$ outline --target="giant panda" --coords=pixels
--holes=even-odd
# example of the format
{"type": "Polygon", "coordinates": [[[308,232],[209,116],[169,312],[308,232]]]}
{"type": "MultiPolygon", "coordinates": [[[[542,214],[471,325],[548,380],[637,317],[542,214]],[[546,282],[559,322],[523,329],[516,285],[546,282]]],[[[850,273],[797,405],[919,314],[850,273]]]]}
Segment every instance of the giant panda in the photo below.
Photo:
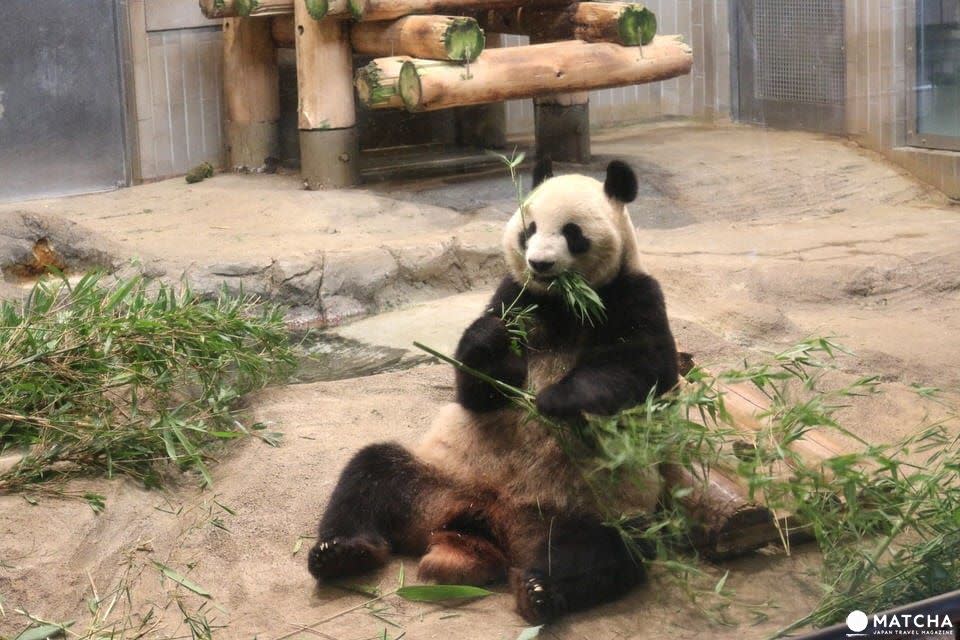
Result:
{"type": "MultiPolygon", "coordinates": [[[[342,472],[319,526],[317,542],[309,554],[308,568],[317,581],[367,572],[385,563],[391,552],[420,556],[419,578],[446,584],[486,584],[508,579],[520,615],[536,625],[568,612],[615,599],[644,579],[643,561],[634,557],[617,531],[603,525],[599,508],[575,463],[566,457],[548,427],[528,417],[492,386],[470,375],[456,371],[456,401],[442,408],[420,445],[411,451],[394,443],[374,444],[358,452],[342,472]]],[[[508,272],[482,315],[465,330],[455,352],[458,360],[499,380],[535,391],[538,411],[555,420],[579,420],[585,414],[611,414],[672,388],[677,381],[677,356],[659,284],[641,269],[636,233],[625,207],[637,195],[637,179],[631,168],[620,160],[609,163],[604,182],[583,175],[554,176],[548,160],[535,166],[532,193],[507,223],[502,244],[508,272]],[[583,324],[548,285],[561,272],[572,269],[584,276],[606,305],[606,319],[595,326],[583,324]],[[500,317],[501,308],[519,298],[518,305],[536,305],[526,344],[518,354],[500,317]]],[[[624,510],[653,510],[660,490],[659,476],[652,470],[641,482],[626,481],[617,497],[624,510]]]]}

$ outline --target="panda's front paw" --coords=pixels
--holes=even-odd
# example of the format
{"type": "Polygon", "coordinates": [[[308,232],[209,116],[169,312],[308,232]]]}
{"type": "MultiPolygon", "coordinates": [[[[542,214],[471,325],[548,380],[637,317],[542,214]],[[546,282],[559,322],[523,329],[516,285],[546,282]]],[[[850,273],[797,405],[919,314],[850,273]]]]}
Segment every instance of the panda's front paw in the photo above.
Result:
{"type": "Polygon", "coordinates": [[[483,316],[472,323],[466,330],[460,340],[456,353],[459,360],[474,368],[483,368],[492,361],[499,359],[509,352],[510,342],[510,336],[502,320],[495,316],[483,316]]]}
{"type": "Polygon", "coordinates": [[[581,408],[568,390],[562,388],[558,385],[553,385],[542,390],[536,397],[536,406],[538,411],[542,414],[549,417],[565,419],[572,419],[580,416],[581,412],[581,408]]]}
{"type": "Polygon", "coordinates": [[[308,555],[308,570],[318,580],[366,573],[382,565],[387,559],[389,548],[385,540],[362,537],[333,537],[319,539],[308,555]]]}
{"type": "Polygon", "coordinates": [[[514,569],[511,573],[511,587],[516,599],[517,611],[527,622],[534,625],[547,623],[562,615],[566,609],[564,598],[553,582],[543,572],[535,570],[519,571],[514,569]]]}

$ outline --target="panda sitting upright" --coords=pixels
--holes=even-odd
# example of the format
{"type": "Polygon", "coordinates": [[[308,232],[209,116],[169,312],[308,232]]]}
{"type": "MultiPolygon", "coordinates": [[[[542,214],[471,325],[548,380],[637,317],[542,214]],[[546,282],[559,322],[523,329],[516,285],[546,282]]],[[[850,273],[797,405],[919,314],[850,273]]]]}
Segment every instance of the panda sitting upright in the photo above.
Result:
{"type": "MultiPolygon", "coordinates": [[[[547,622],[562,613],[613,600],[644,579],[643,562],[633,557],[617,531],[603,525],[599,509],[579,470],[565,455],[545,425],[530,419],[491,385],[460,371],[456,373],[456,402],[443,407],[421,445],[412,452],[394,443],[370,445],[355,455],[341,475],[319,527],[318,541],[309,554],[309,570],[317,580],[363,573],[384,564],[391,552],[422,556],[419,578],[446,584],[484,584],[508,579],[520,614],[531,623],[547,622]]],[[[609,414],[644,401],[651,390],[661,394],[677,383],[677,356],[659,283],[640,269],[637,238],[625,206],[637,196],[637,180],[631,168],[621,161],[610,162],[604,183],[582,175],[553,176],[549,161],[536,164],[533,191],[507,224],[503,244],[509,270],[483,315],[466,329],[455,352],[458,360],[505,383],[534,390],[538,410],[547,417],[573,421],[585,414],[609,414]],[[606,318],[596,326],[584,325],[548,285],[563,270],[577,270],[596,291],[605,305],[606,318]],[[519,297],[520,306],[536,305],[527,340],[518,354],[499,313],[519,297]]],[[[653,510],[660,491],[659,476],[652,470],[643,482],[627,481],[617,497],[624,510],[653,510]]]]}

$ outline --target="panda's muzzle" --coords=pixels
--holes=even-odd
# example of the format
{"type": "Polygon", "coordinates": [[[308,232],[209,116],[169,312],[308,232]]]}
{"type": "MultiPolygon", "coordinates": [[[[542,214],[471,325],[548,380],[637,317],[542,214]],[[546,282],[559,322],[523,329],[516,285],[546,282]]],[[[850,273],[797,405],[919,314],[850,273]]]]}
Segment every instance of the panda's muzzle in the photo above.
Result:
{"type": "Polygon", "coordinates": [[[527,260],[529,265],[533,271],[535,276],[546,274],[554,267],[556,261],[527,260]]]}

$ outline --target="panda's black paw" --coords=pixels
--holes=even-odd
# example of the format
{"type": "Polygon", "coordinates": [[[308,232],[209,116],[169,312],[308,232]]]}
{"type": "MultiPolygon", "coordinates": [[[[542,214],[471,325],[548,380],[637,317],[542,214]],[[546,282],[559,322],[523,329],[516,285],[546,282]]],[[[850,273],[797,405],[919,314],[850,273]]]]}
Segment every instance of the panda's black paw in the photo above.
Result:
{"type": "Polygon", "coordinates": [[[517,612],[530,624],[543,624],[551,621],[563,614],[566,610],[565,600],[550,578],[540,571],[536,570],[512,570],[510,577],[511,587],[516,599],[517,612]]]}
{"type": "Polygon", "coordinates": [[[493,316],[483,316],[472,323],[466,330],[460,340],[456,353],[459,360],[472,367],[485,370],[486,366],[503,358],[505,354],[509,353],[510,337],[505,325],[499,317],[493,316]]]}
{"type": "Polygon", "coordinates": [[[536,397],[536,405],[538,412],[549,417],[565,419],[572,419],[580,416],[582,410],[579,404],[569,391],[561,388],[557,385],[553,385],[542,390],[536,397]]]}
{"type": "Polygon", "coordinates": [[[332,537],[319,539],[308,555],[308,569],[316,579],[341,577],[365,573],[383,565],[389,555],[389,545],[384,540],[374,540],[363,537],[332,537]]]}

